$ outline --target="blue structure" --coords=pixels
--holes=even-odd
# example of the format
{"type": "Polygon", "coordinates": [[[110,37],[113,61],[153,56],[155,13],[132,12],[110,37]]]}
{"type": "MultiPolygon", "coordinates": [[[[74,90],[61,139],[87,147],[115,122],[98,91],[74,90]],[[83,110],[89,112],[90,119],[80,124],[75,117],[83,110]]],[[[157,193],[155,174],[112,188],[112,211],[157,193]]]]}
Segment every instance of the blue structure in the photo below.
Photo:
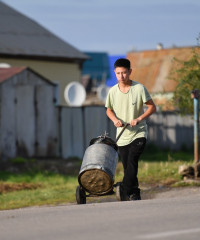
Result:
{"type": "Polygon", "coordinates": [[[89,56],[91,59],[86,60],[83,64],[82,73],[82,75],[89,75],[91,80],[95,80],[97,81],[97,85],[101,84],[103,80],[105,82],[108,77],[109,79],[110,75],[109,58],[107,53],[101,52],[85,52],[85,54],[89,56]]]}
{"type": "Polygon", "coordinates": [[[83,75],[89,75],[92,82],[96,81],[97,88],[101,83],[105,83],[107,85],[106,86],[110,87],[114,86],[117,82],[117,80],[114,71],[114,63],[117,59],[122,58],[126,58],[126,56],[124,55],[115,55],[109,56],[107,53],[103,52],[83,52],[91,58],[87,60],[83,63],[82,74],[83,75]]]}
{"type": "Polygon", "coordinates": [[[126,56],[124,55],[112,55],[114,56],[109,56],[109,61],[110,75],[111,76],[106,79],[106,84],[109,88],[110,87],[114,86],[117,82],[117,81],[114,71],[114,64],[117,59],[122,58],[126,58],[126,56]]]}

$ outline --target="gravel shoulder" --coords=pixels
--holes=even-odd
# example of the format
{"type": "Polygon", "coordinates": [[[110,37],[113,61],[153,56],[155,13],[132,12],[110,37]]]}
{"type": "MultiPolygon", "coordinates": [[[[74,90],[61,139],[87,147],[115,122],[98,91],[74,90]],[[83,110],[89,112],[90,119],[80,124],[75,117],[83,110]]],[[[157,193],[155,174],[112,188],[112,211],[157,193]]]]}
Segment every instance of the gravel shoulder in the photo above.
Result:
{"type": "Polygon", "coordinates": [[[173,198],[178,196],[181,197],[189,196],[195,194],[200,194],[200,187],[198,186],[195,186],[191,187],[180,187],[174,188],[166,187],[162,188],[152,189],[148,191],[144,191],[142,195],[143,199],[156,199],[169,198],[173,198]]]}
{"type": "MultiPolygon", "coordinates": [[[[142,200],[155,199],[164,199],[168,198],[185,197],[196,194],[200,194],[200,187],[198,186],[178,187],[172,187],[160,186],[162,187],[155,186],[157,187],[141,188],[141,196],[142,200]]],[[[100,196],[94,197],[87,197],[87,203],[92,203],[111,202],[115,202],[117,201],[115,193],[111,195],[100,196]]]]}

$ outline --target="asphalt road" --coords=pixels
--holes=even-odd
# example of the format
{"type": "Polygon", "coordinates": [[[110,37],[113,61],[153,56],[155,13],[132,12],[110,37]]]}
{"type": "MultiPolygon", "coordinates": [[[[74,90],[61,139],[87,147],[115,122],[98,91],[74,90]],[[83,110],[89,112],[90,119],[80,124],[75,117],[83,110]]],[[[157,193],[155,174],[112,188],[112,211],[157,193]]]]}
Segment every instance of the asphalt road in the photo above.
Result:
{"type": "Polygon", "coordinates": [[[37,207],[14,210],[0,211],[0,239],[3,240],[91,240],[143,240],[147,239],[152,240],[162,239],[179,240],[196,240],[200,239],[200,193],[187,196],[181,196],[173,198],[156,199],[131,202],[117,202],[89,203],[85,205],[70,205],[51,207],[37,207]]]}

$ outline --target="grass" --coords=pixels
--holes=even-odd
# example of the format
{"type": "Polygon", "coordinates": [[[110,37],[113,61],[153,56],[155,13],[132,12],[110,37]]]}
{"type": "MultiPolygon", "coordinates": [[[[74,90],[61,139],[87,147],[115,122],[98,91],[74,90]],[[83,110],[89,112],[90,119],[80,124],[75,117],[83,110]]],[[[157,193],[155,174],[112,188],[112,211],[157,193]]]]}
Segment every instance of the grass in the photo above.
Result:
{"type": "Polygon", "coordinates": [[[156,151],[150,152],[150,154],[147,150],[141,157],[138,176],[141,182],[145,184],[151,183],[149,184],[171,185],[178,182],[182,180],[180,175],[178,174],[178,170],[179,166],[184,165],[193,165],[193,153],[188,151],[181,152],[160,151],[156,151]]]}
{"type": "MultiPolygon", "coordinates": [[[[181,181],[182,177],[178,174],[178,170],[179,166],[184,165],[193,165],[193,153],[189,151],[169,152],[171,151],[161,151],[157,149],[147,149],[140,157],[138,173],[138,178],[141,185],[168,185],[173,186],[175,183],[177,187],[178,185],[177,183],[181,181]]],[[[116,176],[116,180],[120,181],[123,176],[123,172],[122,163],[118,163],[118,166],[116,176]]]]}
{"type": "Polygon", "coordinates": [[[12,188],[6,190],[1,192],[0,199],[0,209],[11,209],[15,208],[33,206],[37,205],[37,206],[49,204],[55,205],[56,204],[75,202],[75,189],[78,184],[76,176],[66,176],[58,174],[41,172],[37,172],[29,174],[29,173],[12,174],[4,172],[4,173],[0,172],[0,176],[2,176],[4,180],[0,177],[1,181],[0,186],[4,184],[4,185],[8,184],[12,185],[12,188]],[[26,183],[26,189],[19,189],[20,183],[23,188],[24,183],[26,183]],[[33,190],[33,185],[35,187],[33,190]]]}
{"type": "MultiPolygon", "coordinates": [[[[70,175],[58,174],[45,171],[29,171],[27,172],[14,173],[4,172],[0,172],[0,210],[7,209],[11,209],[32,206],[64,204],[76,202],[75,195],[75,191],[78,184],[77,174],[70,175]]],[[[183,186],[180,184],[181,177],[178,173],[178,167],[181,165],[193,165],[193,152],[173,152],[148,149],[141,156],[139,164],[138,176],[141,187],[147,185],[153,186],[158,185],[179,186],[183,186]]],[[[119,161],[116,171],[115,182],[121,181],[123,176],[123,170],[122,163],[119,161]]],[[[81,168],[79,163],[78,170],[81,168]]]]}

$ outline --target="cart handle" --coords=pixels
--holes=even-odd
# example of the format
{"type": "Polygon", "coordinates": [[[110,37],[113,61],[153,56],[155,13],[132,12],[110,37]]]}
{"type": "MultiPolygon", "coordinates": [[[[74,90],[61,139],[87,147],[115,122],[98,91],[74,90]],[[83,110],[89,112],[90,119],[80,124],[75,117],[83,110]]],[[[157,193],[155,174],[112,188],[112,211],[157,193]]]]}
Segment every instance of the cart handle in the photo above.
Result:
{"type": "Polygon", "coordinates": [[[123,128],[117,137],[115,142],[117,143],[117,142],[126,128],[129,124],[130,125],[129,123],[125,123],[123,126],[123,128]]]}

